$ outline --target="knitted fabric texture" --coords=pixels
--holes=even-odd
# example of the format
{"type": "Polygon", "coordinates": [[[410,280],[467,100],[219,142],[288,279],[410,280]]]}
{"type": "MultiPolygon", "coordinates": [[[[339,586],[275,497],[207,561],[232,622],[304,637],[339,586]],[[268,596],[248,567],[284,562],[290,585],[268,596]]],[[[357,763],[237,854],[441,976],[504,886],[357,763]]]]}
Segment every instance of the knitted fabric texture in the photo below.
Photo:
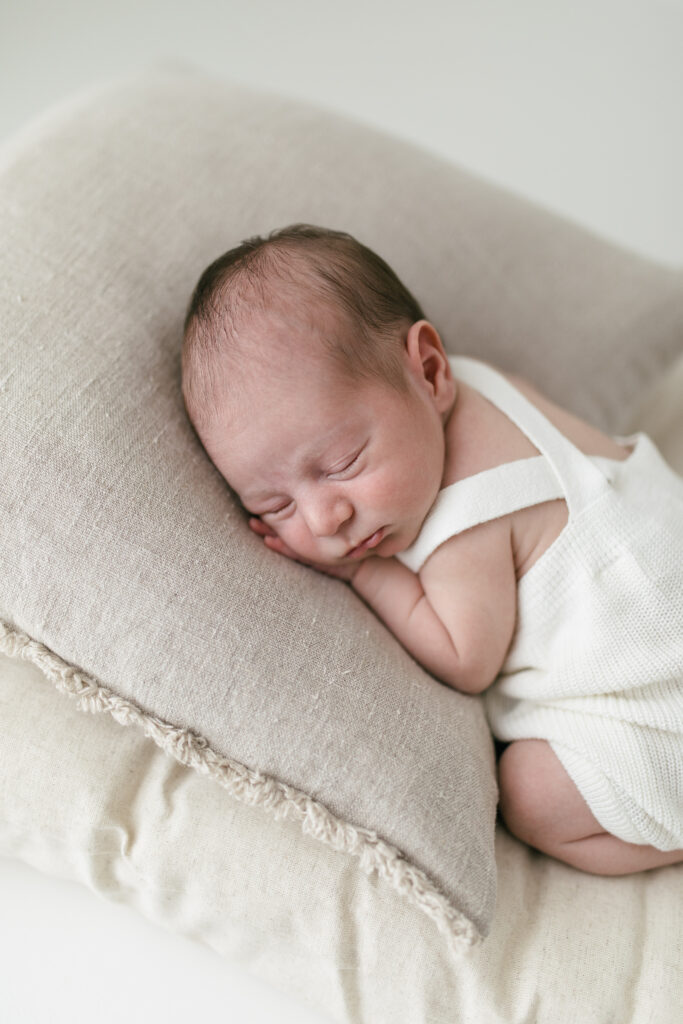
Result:
{"type": "Polygon", "coordinates": [[[547,740],[603,828],[624,841],[669,850],[683,848],[683,481],[665,461],[650,438],[642,432],[615,440],[634,445],[631,453],[623,462],[584,455],[515,387],[490,366],[465,357],[451,358],[454,375],[474,387],[506,414],[533,442],[542,454],[479,473],[442,490],[414,545],[399,557],[415,571],[446,538],[480,523],[551,498],[566,497],[570,517],[564,530],[518,583],[516,631],[499,677],[484,695],[487,714],[493,733],[503,741],[531,738],[547,740]]]}

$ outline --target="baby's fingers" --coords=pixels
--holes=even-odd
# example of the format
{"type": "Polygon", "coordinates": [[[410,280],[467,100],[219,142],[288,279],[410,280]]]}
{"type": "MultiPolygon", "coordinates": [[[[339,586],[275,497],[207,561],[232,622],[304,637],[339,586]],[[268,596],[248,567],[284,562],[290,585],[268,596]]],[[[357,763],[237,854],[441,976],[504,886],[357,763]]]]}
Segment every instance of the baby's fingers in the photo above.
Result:
{"type": "Polygon", "coordinates": [[[346,579],[350,578],[347,567],[340,567],[336,569],[316,564],[306,560],[294,552],[275,532],[270,526],[257,517],[252,517],[249,521],[250,528],[263,539],[266,546],[277,553],[303,564],[334,576],[346,579]]]}
{"type": "Polygon", "coordinates": [[[249,519],[249,526],[258,536],[262,537],[266,546],[280,554],[295,560],[299,560],[297,555],[282,541],[271,527],[255,516],[249,519]]]}
{"type": "Polygon", "coordinates": [[[276,535],[272,528],[263,522],[260,518],[254,517],[249,519],[249,527],[260,536],[264,537],[268,536],[275,537],[276,535]]]}
{"type": "Polygon", "coordinates": [[[302,562],[302,564],[309,564],[304,561],[277,536],[273,534],[266,534],[263,538],[267,547],[274,551],[291,559],[302,562]]]}

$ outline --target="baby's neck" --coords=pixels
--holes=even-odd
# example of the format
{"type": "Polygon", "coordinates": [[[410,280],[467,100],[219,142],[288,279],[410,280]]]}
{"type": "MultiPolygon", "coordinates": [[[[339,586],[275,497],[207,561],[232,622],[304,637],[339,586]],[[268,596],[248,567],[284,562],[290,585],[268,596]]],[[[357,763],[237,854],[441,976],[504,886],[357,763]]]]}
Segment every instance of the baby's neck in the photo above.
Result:
{"type": "MultiPolygon", "coordinates": [[[[445,451],[442,487],[506,461],[505,431],[501,431],[501,421],[505,415],[495,409],[478,391],[458,380],[456,398],[444,425],[445,451]]],[[[515,434],[515,429],[510,423],[511,433],[515,434]]]]}

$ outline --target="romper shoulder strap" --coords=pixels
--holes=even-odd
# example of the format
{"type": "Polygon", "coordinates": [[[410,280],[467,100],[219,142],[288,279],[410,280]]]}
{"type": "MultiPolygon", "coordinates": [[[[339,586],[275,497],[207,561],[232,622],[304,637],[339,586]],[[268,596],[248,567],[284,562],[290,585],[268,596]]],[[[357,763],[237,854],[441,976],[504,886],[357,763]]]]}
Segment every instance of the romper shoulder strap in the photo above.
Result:
{"type": "Polygon", "coordinates": [[[439,493],[413,545],[396,557],[414,571],[418,571],[432,552],[450,537],[481,523],[548,500],[566,498],[570,518],[593,501],[608,487],[614,460],[583,454],[502,374],[489,365],[468,357],[449,357],[454,376],[475,388],[510,418],[540,451],[541,455],[504,464],[476,474],[443,488],[439,493]]]}
{"type": "Polygon", "coordinates": [[[416,573],[432,553],[449,538],[474,526],[525,507],[563,496],[559,483],[542,455],[505,464],[483,471],[451,484],[440,491],[425,520],[417,538],[410,548],[398,554],[397,558],[416,573]]]}
{"type": "Polygon", "coordinates": [[[532,402],[507,379],[502,373],[486,363],[464,356],[450,356],[449,361],[455,377],[463,380],[477,390],[511,419],[547,459],[561,486],[562,496],[566,499],[570,518],[598,498],[608,484],[604,473],[594,461],[582,452],[551,423],[532,402]]]}

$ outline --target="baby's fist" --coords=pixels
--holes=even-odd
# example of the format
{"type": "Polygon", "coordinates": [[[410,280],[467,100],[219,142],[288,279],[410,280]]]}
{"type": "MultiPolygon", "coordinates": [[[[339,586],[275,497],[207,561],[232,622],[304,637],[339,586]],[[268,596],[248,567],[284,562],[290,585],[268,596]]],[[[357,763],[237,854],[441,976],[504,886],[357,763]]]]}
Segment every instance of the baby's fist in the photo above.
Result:
{"type": "Polygon", "coordinates": [[[359,567],[359,563],[351,564],[328,565],[314,562],[303,558],[296,553],[277,535],[273,529],[256,516],[249,519],[249,526],[255,533],[263,538],[265,545],[274,551],[289,558],[323,573],[347,581],[351,581],[359,567]]]}

